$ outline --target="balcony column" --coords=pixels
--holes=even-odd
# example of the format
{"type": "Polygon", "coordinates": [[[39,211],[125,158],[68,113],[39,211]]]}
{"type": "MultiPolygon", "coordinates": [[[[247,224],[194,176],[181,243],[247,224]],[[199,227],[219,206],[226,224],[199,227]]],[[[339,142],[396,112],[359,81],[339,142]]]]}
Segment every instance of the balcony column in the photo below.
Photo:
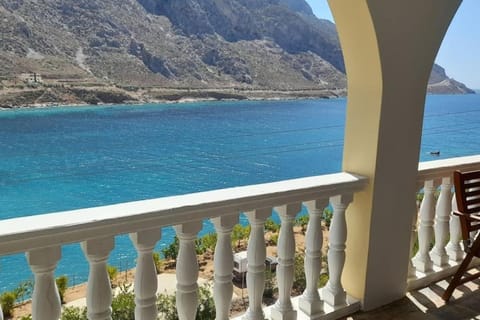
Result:
{"type": "Polygon", "coordinates": [[[198,284],[197,284],[199,268],[196,253],[195,244],[195,240],[202,227],[202,221],[195,221],[175,226],[176,233],[179,240],[179,249],[176,266],[177,289],[176,294],[176,304],[179,320],[195,320],[198,303],[198,284]]]}
{"type": "Polygon", "coordinates": [[[233,295],[233,285],[232,280],[233,266],[233,253],[231,241],[231,235],[234,225],[238,223],[238,214],[233,214],[219,217],[212,219],[217,235],[217,241],[214,254],[214,299],[216,311],[216,320],[229,320],[229,312],[233,295]]]}
{"type": "Polygon", "coordinates": [[[35,277],[34,288],[32,296],[32,317],[36,320],[46,320],[59,319],[61,312],[61,303],[60,298],[56,284],[54,275],[54,271],[61,256],[61,250],[59,246],[39,249],[27,252],[27,260],[35,277]]]}
{"type": "Polygon", "coordinates": [[[328,259],[329,273],[329,279],[322,291],[322,297],[324,301],[332,306],[338,306],[346,304],[346,293],[341,282],[341,278],[344,267],[346,256],[345,252],[347,236],[347,227],[345,213],[347,207],[353,199],[353,194],[334,196],[330,200],[333,207],[333,215],[330,228],[329,237],[328,259]]]}
{"type": "Polygon", "coordinates": [[[245,320],[263,320],[265,319],[262,307],[262,300],[265,284],[265,270],[266,248],[264,235],[265,229],[264,227],[266,219],[272,214],[272,208],[264,208],[245,213],[251,226],[251,230],[247,247],[247,274],[246,278],[249,301],[249,306],[243,318],[245,320]]]}
{"type": "Polygon", "coordinates": [[[449,223],[451,211],[451,201],[452,193],[451,191],[452,185],[450,177],[444,177],[442,181],[440,194],[437,203],[435,211],[435,223],[434,227],[435,241],[435,245],[430,254],[433,262],[436,266],[442,267],[448,264],[449,257],[448,256],[445,248],[447,244],[449,236],[449,223]]]}
{"type": "Polygon", "coordinates": [[[361,299],[363,310],[369,310],[402,298],[406,292],[412,215],[415,211],[413,200],[416,193],[416,185],[426,90],[431,70],[441,42],[461,0],[328,0],[336,23],[345,63],[348,86],[348,93],[343,162],[343,170],[369,177],[369,186],[355,196],[355,200],[348,209],[347,220],[349,235],[347,242],[347,257],[342,279],[346,289],[352,296],[361,299]]]}
{"type": "Polygon", "coordinates": [[[135,296],[135,319],[150,320],[156,320],[158,316],[157,306],[156,308],[157,276],[156,267],[153,258],[153,250],[156,244],[161,239],[161,233],[160,229],[156,228],[155,229],[145,230],[130,234],[130,238],[134,245],[137,251],[137,263],[134,282],[135,296]]]}
{"type": "Polygon", "coordinates": [[[293,285],[294,275],[295,253],[295,239],[293,230],[295,217],[301,210],[301,203],[294,203],[275,208],[279,215],[281,220],[281,225],[277,248],[278,252],[277,280],[279,296],[277,301],[271,310],[271,318],[274,320],[295,320],[297,317],[297,313],[293,308],[291,300],[291,290],[293,285]]]}
{"type": "MultiPolygon", "coordinates": [[[[449,242],[447,246],[447,252],[450,260],[457,262],[462,261],[464,254],[460,243],[462,239],[461,228],[459,217],[450,213],[450,226],[449,224],[450,237],[449,242]]],[[[452,211],[456,211],[458,210],[455,193],[454,193],[451,201],[452,211]]]]}
{"type": "Polygon", "coordinates": [[[424,184],[424,195],[420,207],[420,223],[418,233],[419,250],[414,260],[415,267],[420,271],[424,273],[431,271],[433,267],[433,262],[430,256],[429,249],[434,237],[434,229],[433,229],[435,214],[435,202],[434,193],[436,189],[433,180],[427,180],[424,184]]]}
{"type": "Polygon", "coordinates": [[[322,313],[323,313],[323,301],[320,300],[318,289],[318,282],[322,267],[322,257],[323,237],[322,226],[321,224],[323,211],[327,206],[330,200],[326,199],[319,199],[321,200],[310,201],[303,204],[308,208],[309,218],[305,239],[306,248],[305,249],[305,254],[304,265],[306,281],[306,288],[299,300],[299,309],[312,318],[322,313]]]}
{"type": "Polygon", "coordinates": [[[87,287],[87,315],[89,320],[111,320],[111,311],[112,294],[111,285],[107,270],[107,262],[109,254],[114,247],[114,236],[108,236],[108,237],[92,239],[82,242],[81,246],[88,261],[90,268],[87,287]]]}

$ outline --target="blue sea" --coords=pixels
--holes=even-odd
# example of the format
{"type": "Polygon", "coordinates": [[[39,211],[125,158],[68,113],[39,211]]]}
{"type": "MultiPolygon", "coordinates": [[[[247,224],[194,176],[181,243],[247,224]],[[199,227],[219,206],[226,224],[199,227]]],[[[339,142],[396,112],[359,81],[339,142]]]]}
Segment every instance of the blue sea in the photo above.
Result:
{"type": "MultiPolygon", "coordinates": [[[[145,199],[336,172],[341,170],[346,99],[322,100],[211,102],[176,104],[157,104],[113,106],[61,107],[50,108],[6,110],[0,112],[0,219],[68,210],[145,199]]],[[[430,95],[427,99],[421,154],[421,161],[480,153],[480,95],[430,95]],[[440,157],[433,157],[429,151],[441,150],[440,157]]],[[[32,278],[23,253],[0,258],[0,291],[13,289],[21,281],[32,278]]],[[[62,247],[62,258],[56,273],[68,275],[71,285],[86,281],[88,274],[87,263],[77,244],[62,247]]],[[[127,236],[116,237],[116,246],[109,263],[123,270],[134,267],[136,253],[127,236]]],[[[157,249],[159,250],[171,241],[174,233],[172,228],[166,228],[157,249]]],[[[205,222],[203,233],[212,231],[211,223],[205,222]]]]}

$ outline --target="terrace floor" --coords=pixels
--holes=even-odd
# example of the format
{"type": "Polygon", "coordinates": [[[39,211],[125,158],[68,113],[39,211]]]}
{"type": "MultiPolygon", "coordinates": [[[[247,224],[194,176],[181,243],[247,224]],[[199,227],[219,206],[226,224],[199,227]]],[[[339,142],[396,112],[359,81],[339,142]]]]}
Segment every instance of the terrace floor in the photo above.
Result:
{"type": "Polygon", "coordinates": [[[456,289],[448,304],[440,298],[448,284],[446,280],[439,281],[425,288],[410,292],[402,299],[388,305],[369,312],[359,312],[347,318],[353,320],[398,320],[403,319],[414,320],[418,319],[447,320],[480,319],[480,279],[466,283],[456,289]]]}

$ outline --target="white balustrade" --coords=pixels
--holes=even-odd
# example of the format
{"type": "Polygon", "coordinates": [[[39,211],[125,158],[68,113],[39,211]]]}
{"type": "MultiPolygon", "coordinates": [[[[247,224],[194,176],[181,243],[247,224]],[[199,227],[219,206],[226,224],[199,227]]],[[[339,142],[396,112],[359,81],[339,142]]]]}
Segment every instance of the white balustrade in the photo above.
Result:
{"type": "MultiPolygon", "coordinates": [[[[60,258],[60,247],[69,243],[80,243],[89,264],[89,272],[87,290],[87,315],[89,320],[111,320],[112,286],[107,271],[107,260],[114,247],[114,235],[129,234],[138,254],[135,281],[135,319],[150,320],[156,319],[155,297],[157,282],[152,252],[161,235],[161,227],[174,226],[179,240],[179,251],[177,259],[177,291],[176,300],[179,320],[194,320],[198,304],[198,265],[195,249],[195,241],[205,219],[212,219],[218,236],[214,259],[214,296],[217,320],[228,320],[233,291],[232,277],[233,263],[233,254],[231,246],[231,234],[233,226],[238,222],[238,212],[246,212],[251,228],[247,251],[248,269],[247,279],[249,306],[244,318],[248,320],[263,320],[262,298],[265,284],[265,269],[266,247],[264,236],[264,223],[271,214],[271,207],[277,207],[282,221],[278,249],[279,258],[278,273],[279,298],[273,310],[273,319],[296,319],[290,298],[294,272],[295,242],[293,231],[294,216],[300,211],[300,203],[305,202],[309,208],[310,220],[307,230],[305,267],[307,286],[300,303],[301,313],[310,310],[310,314],[321,312],[323,303],[319,298],[317,284],[321,266],[322,233],[321,226],[322,211],[327,204],[327,200],[310,201],[314,199],[327,199],[338,194],[351,194],[364,188],[367,182],[366,178],[347,173],[334,174],[219,190],[42,215],[4,220],[0,222],[0,256],[26,251],[28,260],[35,277],[32,316],[34,320],[59,320],[61,307],[54,277],[54,270],[60,258]]],[[[345,256],[345,209],[348,202],[345,196],[332,197],[335,212],[331,227],[330,264],[330,284],[324,293],[327,302],[338,305],[345,293],[340,282],[345,256]]],[[[349,308],[349,313],[359,309],[358,302],[353,309],[349,308]]]]}
{"type": "Polygon", "coordinates": [[[264,320],[264,313],[262,307],[262,300],[265,284],[265,270],[266,248],[264,233],[265,229],[264,227],[266,219],[271,215],[272,209],[270,208],[265,208],[247,212],[246,214],[248,218],[251,228],[247,249],[247,275],[246,279],[249,301],[249,306],[244,317],[247,320],[264,320]]]}
{"type": "Polygon", "coordinates": [[[434,229],[433,229],[435,213],[435,204],[434,193],[436,189],[433,180],[426,180],[424,184],[424,195],[420,207],[420,225],[418,231],[418,239],[419,249],[417,255],[414,260],[414,264],[417,270],[425,273],[431,271],[433,266],[433,261],[432,261],[429,253],[431,244],[434,236],[434,229]]]}
{"type": "Polygon", "coordinates": [[[198,284],[197,284],[199,268],[195,248],[195,240],[199,231],[201,230],[202,225],[202,221],[195,221],[185,223],[175,226],[176,233],[179,240],[179,249],[176,266],[177,289],[176,294],[176,304],[179,320],[195,320],[198,303],[198,284]]]}
{"type": "Polygon", "coordinates": [[[54,271],[61,256],[61,250],[59,246],[38,249],[27,252],[27,260],[34,275],[35,282],[32,297],[32,314],[34,320],[46,320],[59,319],[61,311],[61,303],[54,276],[54,271]]]}
{"type": "Polygon", "coordinates": [[[322,267],[322,257],[323,235],[321,222],[324,209],[328,206],[329,199],[322,199],[305,202],[304,205],[307,207],[309,215],[309,220],[306,233],[305,242],[306,247],[305,252],[304,265],[306,281],[306,288],[299,301],[299,309],[307,315],[313,318],[317,315],[323,313],[323,302],[320,298],[317,286],[322,267]]]}
{"type": "Polygon", "coordinates": [[[158,317],[158,313],[156,305],[157,279],[156,267],[153,258],[153,250],[156,244],[161,239],[161,232],[159,228],[155,228],[148,230],[143,230],[135,233],[131,233],[130,237],[137,251],[137,263],[134,282],[135,294],[135,319],[150,320],[156,320],[158,317]]]}
{"type": "Polygon", "coordinates": [[[418,240],[418,252],[410,262],[409,275],[407,286],[408,290],[420,288],[445,278],[454,273],[458,264],[462,260],[464,255],[461,244],[461,231],[459,218],[451,214],[452,210],[456,210],[456,202],[455,197],[452,193],[452,179],[454,170],[467,171],[480,169],[480,156],[474,156],[454,158],[419,163],[419,173],[417,182],[419,186],[423,185],[424,197],[421,203],[418,215],[418,237],[412,232],[412,245],[418,240]],[[439,197],[435,202],[436,183],[441,181],[439,197]],[[415,267],[412,268],[412,260],[415,267]],[[434,243],[433,249],[430,247],[434,243]]]}
{"type": "Polygon", "coordinates": [[[445,248],[447,244],[449,236],[449,223],[451,211],[452,188],[451,177],[444,177],[442,180],[441,188],[435,211],[435,223],[434,228],[435,240],[435,244],[430,253],[433,263],[437,266],[442,267],[448,263],[449,258],[445,248]]]}
{"type": "Polygon", "coordinates": [[[291,300],[291,293],[294,277],[295,251],[296,247],[293,226],[294,228],[295,217],[301,210],[301,203],[295,203],[293,204],[289,204],[275,208],[278,213],[281,220],[281,226],[277,245],[278,257],[277,275],[278,293],[279,295],[278,300],[273,307],[271,311],[271,316],[273,320],[295,320],[297,315],[296,311],[293,308],[291,300]]]}
{"type": "MultiPolygon", "coordinates": [[[[450,216],[449,229],[450,235],[446,250],[450,260],[455,262],[459,262],[463,260],[464,253],[460,244],[462,238],[461,231],[461,227],[459,217],[451,213],[450,216]]],[[[452,211],[458,210],[455,194],[453,194],[451,205],[452,211]]]]}
{"type": "Polygon", "coordinates": [[[238,223],[238,214],[233,214],[214,218],[212,219],[217,235],[217,242],[215,247],[214,260],[214,299],[216,311],[216,320],[228,320],[230,307],[233,294],[233,285],[232,281],[233,265],[233,253],[231,241],[231,235],[234,225],[238,223]]]}
{"type": "Polygon", "coordinates": [[[332,306],[338,306],[346,304],[346,293],[341,283],[341,277],[345,262],[345,254],[347,234],[347,228],[345,216],[345,210],[353,199],[353,194],[344,194],[336,196],[330,198],[330,202],[333,208],[333,215],[330,230],[329,246],[328,251],[329,280],[322,291],[322,296],[323,300],[332,306]]]}
{"type": "MultiPolygon", "coordinates": [[[[111,320],[111,310],[112,294],[111,285],[107,270],[107,261],[110,253],[114,246],[114,240],[113,236],[93,239],[82,242],[82,248],[89,263],[90,269],[87,287],[87,315],[89,320],[111,320]]],[[[57,318],[52,318],[49,320],[56,319],[57,318]]]]}

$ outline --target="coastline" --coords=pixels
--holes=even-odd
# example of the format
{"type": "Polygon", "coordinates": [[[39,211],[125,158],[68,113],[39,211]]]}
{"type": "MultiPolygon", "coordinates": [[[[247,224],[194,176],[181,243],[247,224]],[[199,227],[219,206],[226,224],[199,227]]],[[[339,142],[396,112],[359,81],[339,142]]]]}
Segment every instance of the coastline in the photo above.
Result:
{"type": "Polygon", "coordinates": [[[13,88],[0,90],[0,110],[9,110],[31,108],[39,108],[87,106],[161,104],[176,104],[215,101],[266,101],[312,99],[332,99],[346,96],[346,89],[317,89],[313,88],[281,90],[271,89],[242,89],[234,88],[220,89],[149,88],[151,89],[126,90],[115,87],[106,87],[84,88],[73,87],[69,88],[48,86],[46,87],[29,88],[20,90],[13,88]]]}
{"type": "MultiPolygon", "coordinates": [[[[0,111],[23,109],[36,109],[62,107],[103,106],[156,104],[178,104],[204,102],[229,101],[269,101],[292,100],[329,99],[347,97],[347,88],[324,89],[316,88],[290,89],[286,90],[280,89],[268,89],[260,88],[256,89],[234,88],[191,89],[185,88],[173,88],[125,89],[113,86],[109,87],[79,87],[73,86],[67,87],[47,86],[25,88],[21,89],[15,88],[0,89],[0,111]]],[[[429,85],[427,95],[447,95],[478,94],[479,90],[467,93],[451,92],[442,90],[438,91],[433,85],[429,85]]]]}

